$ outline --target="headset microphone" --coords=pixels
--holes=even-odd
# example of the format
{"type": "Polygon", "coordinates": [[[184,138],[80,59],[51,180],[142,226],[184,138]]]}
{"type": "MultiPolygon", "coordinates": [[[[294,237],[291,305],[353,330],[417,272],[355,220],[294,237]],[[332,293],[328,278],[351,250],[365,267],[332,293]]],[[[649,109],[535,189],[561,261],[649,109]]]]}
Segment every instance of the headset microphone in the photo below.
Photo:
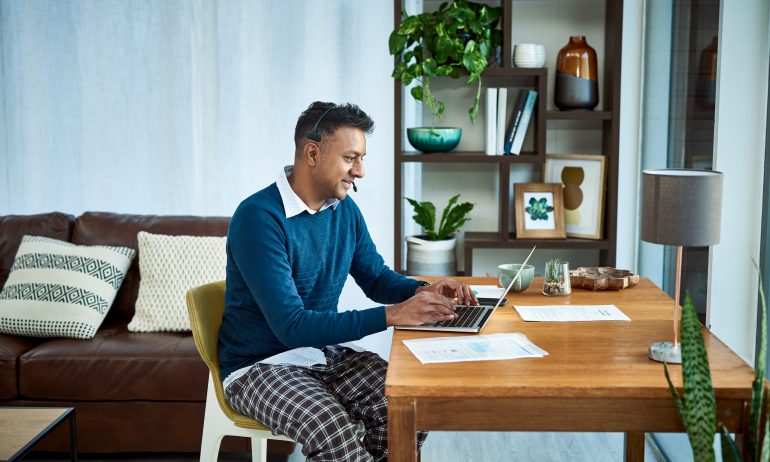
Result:
{"type": "Polygon", "coordinates": [[[358,189],[355,183],[355,182],[352,181],[353,187],[354,192],[358,192],[358,189]]]}
{"type": "Polygon", "coordinates": [[[329,112],[338,106],[334,105],[329,108],[324,112],[322,114],[318,119],[311,130],[307,131],[305,134],[305,138],[318,142],[322,141],[321,140],[321,135],[317,131],[322,120],[329,112]]]}

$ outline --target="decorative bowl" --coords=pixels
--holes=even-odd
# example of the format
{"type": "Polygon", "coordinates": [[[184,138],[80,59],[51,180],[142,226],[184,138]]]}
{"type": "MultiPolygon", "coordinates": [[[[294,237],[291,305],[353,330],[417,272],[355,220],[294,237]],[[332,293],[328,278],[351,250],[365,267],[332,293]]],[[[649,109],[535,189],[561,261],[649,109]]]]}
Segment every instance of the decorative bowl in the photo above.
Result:
{"type": "MultiPolygon", "coordinates": [[[[534,266],[528,264],[523,267],[518,280],[512,284],[511,291],[513,292],[520,293],[527,289],[531,284],[534,277],[534,266]]],[[[504,289],[508,287],[512,279],[516,274],[522,265],[520,264],[503,264],[498,266],[498,270],[499,282],[504,289]]]]}
{"type": "Polygon", "coordinates": [[[407,136],[410,143],[414,148],[422,152],[445,152],[450,151],[455,148],[461,139],[462,129],[451,127],[415,127],[411,128],[407,128],[407,136]]]}

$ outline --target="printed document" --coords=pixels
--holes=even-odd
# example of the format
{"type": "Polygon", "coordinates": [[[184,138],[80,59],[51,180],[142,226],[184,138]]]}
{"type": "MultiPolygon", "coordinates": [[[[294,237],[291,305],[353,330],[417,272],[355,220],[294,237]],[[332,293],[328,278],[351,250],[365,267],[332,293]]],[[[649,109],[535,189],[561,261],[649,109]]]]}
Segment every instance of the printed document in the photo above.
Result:
{"type": "Polygon", "coordinates": [[[523,333],[498,333],[496,334],[444,337],[403,340],[404,345],[424,364],[469,361],[498,360],[535,357],[542,357],[549,354],[529,340],[523,333]]]}
{"type": "Polygon", "coordinates": [[[514,307],[524,321],[547,321],[564,322],[587,321],[630,321],[630,318],[613,305],[565,305],[543,306],[527,306],[515,305],[514,307]]]}

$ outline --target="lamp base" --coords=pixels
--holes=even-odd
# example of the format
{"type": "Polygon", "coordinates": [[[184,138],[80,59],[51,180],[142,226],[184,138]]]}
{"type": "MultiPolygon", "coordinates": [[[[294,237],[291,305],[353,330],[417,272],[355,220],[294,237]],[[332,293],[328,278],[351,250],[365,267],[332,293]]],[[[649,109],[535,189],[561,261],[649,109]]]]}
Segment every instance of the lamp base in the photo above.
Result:
{"type": "Polygon", "coordinates": [[[649,358],[656,361],[674,364],[681,364],[682,361],[680,344],[677,344],[676,349],[671,342],[657,342],[649,345],[649,358]]]}

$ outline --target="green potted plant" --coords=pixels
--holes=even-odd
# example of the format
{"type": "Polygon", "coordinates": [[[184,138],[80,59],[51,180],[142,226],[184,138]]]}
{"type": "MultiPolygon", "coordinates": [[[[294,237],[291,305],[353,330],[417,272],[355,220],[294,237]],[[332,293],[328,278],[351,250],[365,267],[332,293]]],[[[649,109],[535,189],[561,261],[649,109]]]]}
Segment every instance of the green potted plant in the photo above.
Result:
{"type": "MultiPolygon", "coordinates": [[[[402,12],[402,21],[389,36],[389,51],[396,58],[392,77],[400,80],[405,87],[416,81],[410,92],[416,100],[427,104],[434,118],[442,119],[446,106],[433,95],[430,84],[432,78],[442,76],[457,78],[467,74],[466,84],[476,83],[476,91],[473,103],[468,112],[472,123],[476,122],[481,90],[481,74],[487,67],[497,48],[502,42],[502,31],[496,28],[502,13],[502,8],[461,0],[456,0],[450,4],[445,2],[435,11],[412,15],[402,12]]],[[[460,133],[458,128],[435,128],[431,126],[420,131],[413,130],[407,134],[413,146],[425,152],[451,150],[459,143],[460,133]]]]}
{"type": "Polygon", "coordinates": [[[739,450],[726,427],[717,421],[716,402],[711,378],[707,352],[696,311],[689,293],[685,295],[681,326],[682,375],[684,395],[680,395],[671,381],[668,369],[664,362],[664,372],[682,422],[688,434],[694,460],[699,461],[715,461],[713,443],[715,433],[719,433],[721,441],[722,461],[770,461],[770,422],[767,417],[767,405],[765,405],[764,384],[767,339],[766,324],[766,304],[760,276],[759,291],[761,305],[760,324],[760,339],[755,371],[755,376],[752,386],[752,401],[749,411],[748,434],[748,446],[739,450]]]}
{"type": "Polygon", "coordinates": [[[455,253],[456,243],[455,232],[469,220],[468,215],[475,205],[468,202],[458,204],[459,194],[451,198],[442,213],[440,222],[436,227],[436,207],[432,202],[426,201],[420,202],[409,198],[405,198],[413,207],[415,214],[412,218],[418,225],[422,226],[424,231],[423,235],[407,237],[407,274],[414,275],[447,276],[456,274],[456,257],[455,253]]]}

